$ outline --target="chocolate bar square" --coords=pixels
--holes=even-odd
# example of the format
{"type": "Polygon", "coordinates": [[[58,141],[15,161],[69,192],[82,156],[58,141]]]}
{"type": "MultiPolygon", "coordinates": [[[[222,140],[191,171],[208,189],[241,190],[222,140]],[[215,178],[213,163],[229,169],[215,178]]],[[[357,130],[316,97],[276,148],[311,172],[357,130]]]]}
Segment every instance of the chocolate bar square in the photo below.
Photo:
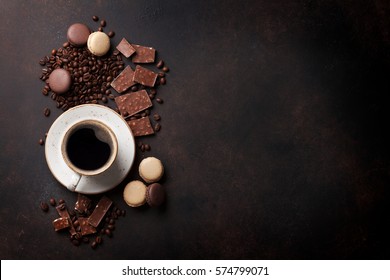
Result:
{"type": "Polygon", "coordinates": [[[153,105],[150,99],[146,90],[141,90],[139,91],[130,93],[119,96],[115,98],[115,101],[122,116],[131,116],[152,106],[153,105]]]}
{"type": "Polygon", "coordinates": [[[155,60],[155,49],[151,47],[142,46],[138,45],[132,44],[135,50],[135,54],[132,57],[132,62],[135,63],[153,63],[155,60]]]}
{"type": "Polygon", "coordinates": [[[136,50],[124,37],[119,44],[118,44],[116,48],[127,58],[129,57],[136,52],[136,50]]]}
{"type": "Polygon", "coordinates": [[[80,226],[81,230],[81,234],[82,236],[91,234],[96,233],[96,228],[88,223],[88,218],[84,217],[79,217],[78,219],[80,226]]]}
{"type": "Polygon", "coordinates": [[[69,228],[71,224],[68,218],[64,218],[63,217],[55,219],[52,223],[55,230],[56,231],[63,230],[61,229],[69,228]]]}
{"type": "Polygon", "coordinates": [[[146,68],[137,65],[133,76],[133,80],[134,82],[139,83],[145,86],[152,87],[154,86],[157,78],[158,74],[146,68]]]}
{"type": "Polygon", "coordinates": [[[81,214],[87,213],[88,210],[91,204],[91,200],[87,197],[79,193],[78,196],[75,206],[74,210],[81,214]]]}
{"type": "Polygon", "coordinates": [[[143,117],[143,118],[131,120],[128,120],[127,122],[132,131],[134,137],[140,136],[144,136],[154,134],[154,131],[150,121],[149,117],[143,117]]]}
{"type": "Polygon", "coordinates": [[[134,80],[133,82],[134,76],[134,72],[129,65],[111,82],[111,87],[115,89],[118,93],[121,93],[127,90],[127,89],[135,84],[134,80]]]}
{"type": "MultiPolygon", "coordinates": [[[[61,218],[65,218],[71,220],[70,214],[69,213],[67,209],[65,204],[61,204],[57,206],[56,209],[61,218]]],[[[69,231],[71,234],[72,235],[76,234],[76,231],[72,223],[70,223],[69,231]]]]}
{"type": "Polygon", "coordinates": [[[108,198],[105,196],[103,196],[99,201],[94,210],[88,219],[88,223],[92,226],[96,228],[100,223],[111,206],[112,205],[112,201],[108,198]]]}

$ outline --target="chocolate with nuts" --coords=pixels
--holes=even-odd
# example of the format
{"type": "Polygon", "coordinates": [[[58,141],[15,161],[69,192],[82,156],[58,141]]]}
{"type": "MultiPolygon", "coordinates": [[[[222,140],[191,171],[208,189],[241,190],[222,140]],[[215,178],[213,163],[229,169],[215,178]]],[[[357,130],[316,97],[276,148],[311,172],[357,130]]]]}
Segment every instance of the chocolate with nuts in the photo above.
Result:
{"type": "Polygon", "coordinates": [[[150,121],[149,117],[145,117],[141,118],[132,120],[128,120],[127,122],[132,131],[132,132],[135,137],[140,136],[145,136],[149,135],[154,134],[154,131],[150,121]]]}
{"type": "Polygon", "coordinates": [[[119,96],[115,98],[115,101],[122,116],[131,116],[148,108],[152,106],[153,105],[146,91],[147,90],[141,90],[139,91],[130,93],[119,96]]]}

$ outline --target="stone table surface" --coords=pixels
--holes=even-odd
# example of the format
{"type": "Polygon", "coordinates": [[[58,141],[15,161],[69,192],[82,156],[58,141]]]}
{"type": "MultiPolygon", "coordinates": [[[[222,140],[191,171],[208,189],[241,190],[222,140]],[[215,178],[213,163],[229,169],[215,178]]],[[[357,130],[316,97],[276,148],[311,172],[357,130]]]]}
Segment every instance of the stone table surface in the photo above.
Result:
{"type": "Polygon", "coordinates": [[[389,210],[389,122],[390,6],[388,1],[225,1],[10,1],[0,0],[0,7],[0,128],[0,259],[390,259],[388,238],[389,210]],[[157,93],[166,101],[153,109],[161,115],[162,130],[157,135],[141,139],[152,146],[151,152],[137,152],[135,166],[145,156],[156,156],[163,161],[167,171],[162,182],[168,191],[165,206],[156,209],[145,206],[135,209],[126,206],[121,196],[126,182],[139,178],[135,167],[124,182],[106,194],[121,208],[126,209],[126,217],[119,219],[112,239],[105,238],[102,246],[95,250],[86,245],[75,247],[69,242],[67,234],[53,232],[51,221],[57,216],[53,208],[46,214],[39,209],[39,202],[62,198],[72,205],[78,196],[60,185],[50,172],[45,161],[44,150],[38,143],[55,119],[62,113],[51,99],[42,95],[41,67],[38,60],[66,42],[66,30],[72,23],[81,22],[96,30],[98,26],[92,19],[93,14],[108,20],[105,31],[114,30],[116,34],[111,43],[116,45],[123,37],[143,45],[155,47],[170,68],[167,84],[157,93]],[[49,117],[42,115],[45,106],[53,111],[49,117]]]}

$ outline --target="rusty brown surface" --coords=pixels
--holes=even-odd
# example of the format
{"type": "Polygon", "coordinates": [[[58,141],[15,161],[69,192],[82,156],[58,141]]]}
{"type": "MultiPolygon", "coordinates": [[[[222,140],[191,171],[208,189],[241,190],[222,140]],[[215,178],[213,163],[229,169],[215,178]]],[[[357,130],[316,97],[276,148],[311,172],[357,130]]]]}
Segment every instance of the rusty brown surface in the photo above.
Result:
{"type": "MultiPolygon", "coordinates": [[[[195,1],[99,1],[92,5],[75,1],[1,1],[0,18],[0,74],[1,88],[0,117],[0,259],[390,259],[387,225],[389,221],[389,139],[387,135],[389,116],[389,5],[388,1],[302,1],[286,1],[209,1],[202,3],[195,1]],[[38,203],[54,198],[63,198],[73,206],[78,197],[57,183],[46,165],[43,147],[37,143],[61,112],[50,98],[42,95],[39,60],[65,41],[67,27],[76,22],[83,22],[95,30],[99,26],[90,18],[95,14],[107,20],[106,31],[114,30],[113,47],[124,37],[136,44],[152,46],[171,69],[167,76],[167,83],[157,94],[164,99],[164,104],[156,104],[154,110],[162,116],[162,131],[142,141],[151,145],[152,151],[142,154],[137,150],[136,162],[147,156],[156,156],[164,162],[166,172],[162,182],[167,190],[167,203],[161,208],[129,209],[121,198],[125,182],[106,195],[127,211],[126,217],[118,221],[113,237],[95,251],[88,246],[73,247],[65,234],[54,232],[51,222],[57,216],[54,208],[43,214],[38,203]],[[42,112],[45,107],[51,108],[51,116],[45,117],[42,112]]],[[[138,179],[136,167],[126,180],[138,179]]]]}

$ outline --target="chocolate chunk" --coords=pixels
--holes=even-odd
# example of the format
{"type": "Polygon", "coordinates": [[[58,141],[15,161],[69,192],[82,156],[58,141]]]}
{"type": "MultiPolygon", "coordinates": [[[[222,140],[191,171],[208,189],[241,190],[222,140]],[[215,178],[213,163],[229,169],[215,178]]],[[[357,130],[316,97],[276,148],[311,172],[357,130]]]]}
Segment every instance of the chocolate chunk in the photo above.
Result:
{"type": "Polygon", "coordinates": [[[132,44],[136,52],[132,57],[132,62],[135,63],[154,63],[155,59],[155,49],[151,47],[142,46],[138,45],[132,44]]]}
{"type": "MultiPolygon", "coordinates": [[[[57,211],[61,218],[65,218],[71,220],[70,214],[69,213],[66,207],[65,203],[61,203],[56,207],[57,211]]],[[[70,224],[69,231],[71,234],[72,235],[76,234],[76,231],[73,225],[74,224],[70,224]]],[[[59,204],[61,201],[60,199],[59,204]]]]}
{"type": "Polygon", "coordinates": [[[135,84],[134,80],[133,82],[134,76],[134,72],[129,65],[111,82],[111,87],[115,89],[118,93],[121,93],[127,90],[127,89],[135,84]]]}
{"type": "Polygon", "coordinates": [[[93,212],[88,219],[88,223],[94,227],[96,228],[104,217],[106,213],[109,209],[112,204],[112,201],[108,198],[105,196],[103,196],[98,203],[95,208],[93,212]]]}
{"type": "Polygon", "coordinates": [[[90,206],[91,202],[91,200],[87,197],[81,194],[78,194],[78,199],[75,205],[75,208],[74,208],[78,213],[82,214],[86,213],[90,206]]]}
{"type": "Polygon", "coordinates": [[[88,223],[88,218],[80,217],[78,219],[81,229],[81,235],[83,236],[91,234],[96,233],[96,228],[88,223]]]}
{"type": "Polygon", "coordinates": [[[70,223],[68,218],[65,218],[61,217],[56,219],[52,222],[54,227],[55,231],[58,231],[63,229],[68,228],[70,227],[71,223],[70,223]]]}
{"type": "Polygon", "coordinates": [[[123,38],[116,48],[127,58],[129,57],[136,52],[136,49],[124,38],[123,38]]]}
{"type": "Polygon", "coordinates": [[[122,116],[131,116],[152,106],[152,103],[146,91],[147,90],[141,90],[139,91],[130,93],[119,96],[115,98],[115,101],[122,116]]]}
{"type": "Polygon", "coordinates": [[[143,117],[143,118],[126,121],[131,129],[134,136],[144,136],[154,134],[154,131],[150,121],[149,117],[143,117]]]}
{"type": "Polygon", "coordinates": [[[155,84],[158,74],[150,70],[145,68],[138,65],[137,64],[134,74],[133,81],[137,83],[139,83],[145,86],[153,87],[155,84]]]}

